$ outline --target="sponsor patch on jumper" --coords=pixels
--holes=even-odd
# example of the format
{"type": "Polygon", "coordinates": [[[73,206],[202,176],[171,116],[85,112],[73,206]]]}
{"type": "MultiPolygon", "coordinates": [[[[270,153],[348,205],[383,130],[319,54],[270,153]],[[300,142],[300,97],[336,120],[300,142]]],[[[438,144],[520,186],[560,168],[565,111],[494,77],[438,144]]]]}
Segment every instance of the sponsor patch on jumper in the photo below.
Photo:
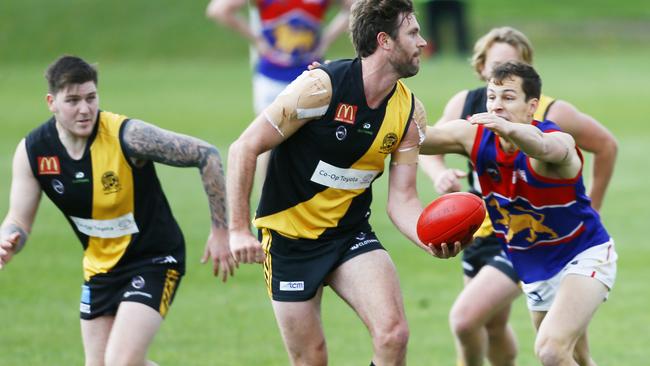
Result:
{"type": "Polygon", "coordinates": [[[60,162],[58,156],[37,156],[38,174],[41,175],[57,175],[61,174],[61,169],[60,162]]]}
{"type": "Polygon", "coordinates": [[[279,291],[304,291],[304,281],[280,281],[279,291]]]}
{"type": "Polygon", "coordinates": [[[361,241],[360,241],[351,246],[349,250],[352,251],[356,250],[360,248],[369,244],[374,244],[379,243],[379,240],[372,238],[361,241]]]}
{"type": "Polygon", "coordinates": [[[344,103],[339,103],[337,106],[334,117],[334,120],[337,121],[349,124],[353,124],[355,123],[358,106],[344,103]]]}
{"type": "Polygon", "coordinates": [[[69,217],[75,224],[77,228],[80,232],[89,236],[101,238],[116,238],[131,234],[138,233],[139,231],[132,212],[113,219],[103,220],[87,219],[71,216],[69,217]]]}
{"type": "Polygon", "coordinates": [[[91,299],[90,288],[86,285],[82,285],[81,297],[80,302],[80,312],[82,313],[89,314],[91,311],[90,305],[91,299]]]}
{"type": "Polygon", "coordinates": [[[362,170],[349,168],[347,169],[337,167],[324,162],[320,161],[315,170],[311,178],[311,181],[328,187],[342,189],[361,189],[368,188],[374,179],[381,171],[375,170],[362,170]]]}

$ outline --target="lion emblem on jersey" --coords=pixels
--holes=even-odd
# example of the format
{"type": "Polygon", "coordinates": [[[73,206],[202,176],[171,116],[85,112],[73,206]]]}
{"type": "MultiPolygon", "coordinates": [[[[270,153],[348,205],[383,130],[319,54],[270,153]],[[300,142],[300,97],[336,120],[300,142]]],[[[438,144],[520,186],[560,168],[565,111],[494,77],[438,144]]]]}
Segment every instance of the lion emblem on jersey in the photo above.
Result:
{"type": "Polygon", "coordinates": [[[274,35],[276,39],[275,44],[276,48],[290,54],[297,50],[302,50],[302,52],[306,52],[312,50],[316,41],[316,37],[312,31],[308,30],[295,29],[288,25],[279,25],[274,31],[274,35]]]}
{"type": "Polygon", "coordinates": [[[384,136],[380,150],[379,148],[380,153],[387,154],[391,153],[393,148],[397,142],[398,138],[396,134],[392,132],[390,132],[384,136]]]}
{"type": "Polygon", "coordinates": [[[121,187],[118,176],[112,171],[106,171],[102,176],[101,180],[103,188],[105,194],[115,193],[121,190],[121,187]]]}
{"type": "Polygon", "coordinates": [[[520,206],[514,206],[514,209],[523,213],[512,213],[500,206],[496,199],[491,199],[488,205],[493,207],[501,214],[502,218],[495,221],[496,224],[504,225],[508,230],[506,236],[507,242],[510,242],[517,233],[528,231],[526,239],[528,242],[533,243],[537,241],[540,234],[547,234],[551,240],[558,237],[557,233],[549,227],[543,224],[546,215],[530,210],[528,210],[520,206]]]}

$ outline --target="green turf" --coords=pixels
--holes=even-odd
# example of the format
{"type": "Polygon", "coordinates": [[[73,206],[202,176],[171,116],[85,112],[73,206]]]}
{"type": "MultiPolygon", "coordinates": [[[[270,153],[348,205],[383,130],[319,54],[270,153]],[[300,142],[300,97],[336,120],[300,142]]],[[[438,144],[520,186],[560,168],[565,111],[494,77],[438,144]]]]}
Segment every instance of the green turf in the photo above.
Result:
{"type": "MultiPolygon", "coordinates": [[[[101,107],[182,132],[197,135],[215,144],[225,157],[228,145],[253,117],[246,46],[203,18],[203,2],[151,1],[86,2],[82,1],[51,2],[30,0],[0,2],[0,105],[2,109],[0,143],[0,215],[7,211],[11,158],[18,140],[49,115],[44,101],[45,85],[42,75],[46,64],[62,52],[74,52],[99,63],[101,107]]],[[[642,1],[618,2],[614,7],[611,1],[544,2],[495,0],[470,2],[475,34],[495,25],[512,24],[527,32],[537,47],[536,65],[542,76],[546,93],[570,101],[597,118],[613,131],[621,144],[616,172],[602,212],[605,223],[617,243],[620,257],[617,284],[609,300],[599,311],[589,330],[593,354],[600,365],[647,365],[650,337],[645,330],[650,321],[647,309],[650,250],[643,235],[647,230],[647,150],[650,128],[646,120],[650,114],[649,62],[650,10],[642,1]]],[[[198,263],[209,226],[207,205],[196,170],[159,167],[159,174],[188,243],[188,269],[175,302],[152,347],[150,357],[163,365],[286,365],[288,361],[267,299],[259,266],[243,266],[226,285],[211,277],[209,268],[198,263]]],[[[78,365],[83,363],[78,317],[82,251],[63,216],[44,197],[28,246],[0,275],[0,365],[78,365]]],[[[447,312],[462,285],[459,259],[444,261],[431,258],[405,240],[390,223],[385,214],[386,177],[376,183],[372,222],[398,267],[411,329],[408,359],[410,365],[454,365],[453,342],[447,326],[447,312]]],[[[331,365],[365,365],[372,354],[368,334],[351,310],[329,291],[325,291],[323,313],[331,365]]],[[[467,64],[458,58],[445,57],[424,62],[420,74],[406,82],[424,103],[431,118],[436,119],[448,98],[460,89],[478,85],[467,64]]],[[[520,338],[520,365],[536,365],[532,350],[533,334],[522,298],[515,303],[512,323],[520,338]]],[[[427,203],[436,196],[423,175],[418,183],[422,200],[427,203]]],[[[351,49],[344,39],[334,48],[333,55],[344,55],[351,49]]],[[[463,166],[463,159],[451,158],[451,165],[463,166]]]]}

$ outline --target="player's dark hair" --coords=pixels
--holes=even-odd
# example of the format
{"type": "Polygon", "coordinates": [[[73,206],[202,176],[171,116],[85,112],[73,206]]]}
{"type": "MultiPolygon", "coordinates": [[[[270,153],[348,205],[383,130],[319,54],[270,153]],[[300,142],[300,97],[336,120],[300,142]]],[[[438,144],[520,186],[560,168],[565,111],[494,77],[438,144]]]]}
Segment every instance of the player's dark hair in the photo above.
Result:
{"type": "Polygon", "coordinates": [[[66,55],[59,58],[49,65],[45,73],[45,77],[48,82],[48,92],[54,94],[71,84],[82,84],[89,81],[93,81],[97,86],[98,80],[98,74],[96,68],[79,57],[66,55]]]}
{"type": "Polygon", "coordinates": [[[522,62],[514,61],[508,61],[497,66],[493,69],[490,81],[497,85],[502,85],[503,81],[514,76],[520,77],[522,80],[522,89],[526,96],[525,100],[527,101],[533,98],[540,99],[542,83],[541,78],[532,66],[522,62]]]}
{"type": "Polygon", "coordinates": [[[374,53],[378,46],[377,41],[377,35],[381,32],[385,32],[393,39],[397,39],[399,28],[406,15],[414,13],[412,0],[357,0],[352,7],[350,22],[350,31],[352,42],[359,57],[367,57],[374,53]]]}

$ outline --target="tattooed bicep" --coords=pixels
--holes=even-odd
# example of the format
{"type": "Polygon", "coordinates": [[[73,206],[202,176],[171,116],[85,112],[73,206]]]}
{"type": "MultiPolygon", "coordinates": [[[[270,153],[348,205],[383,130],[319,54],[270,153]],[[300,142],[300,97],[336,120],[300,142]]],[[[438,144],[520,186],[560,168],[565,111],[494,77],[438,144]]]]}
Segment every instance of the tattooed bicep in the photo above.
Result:
{"type": "Polygon", "coordinates": [[[175,166],[194,166],[203,167],[211,156],[215,155],[218,157],[218,152],[216,148],[206,142],[196,138],[166,130],[139,120],[129,120],[124,127],[122,134],[123,147],[127,156],[139,160],[150,160],[164,164],[175,166]]]}

